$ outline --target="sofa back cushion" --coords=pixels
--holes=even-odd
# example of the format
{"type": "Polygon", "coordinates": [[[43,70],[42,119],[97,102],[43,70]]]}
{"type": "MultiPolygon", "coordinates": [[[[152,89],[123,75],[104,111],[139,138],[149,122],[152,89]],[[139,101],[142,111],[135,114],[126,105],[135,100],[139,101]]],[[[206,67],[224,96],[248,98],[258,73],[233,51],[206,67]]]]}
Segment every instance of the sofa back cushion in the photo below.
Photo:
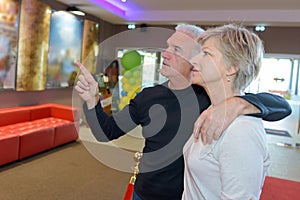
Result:
{"type": "Polygon", "coordinates": [[[23,122],[30,121],[30,110],[25,108],[19,108],[15,107],[17,108],[7,109],[0,110],[0,126],[4,126],[17,123],[23,122]]]}
{"type": "Polygon", "coordinates": [[[74,108],[69,106],[59,105],[55,105],[51,107],[51,116],[54,117],[64,119],[71,121],[79,121],[80,117],[80,113],[79,109],[74,108]]]}
{"type": "Polygon", "coordinates": [[[36,106],[31,108],[31,112],[30,117],[31,121],[39,119],[51,117],[51,108],[49,107],[36,106]]]}
{"type": "Polygon", "coordinates": [[[69,106],[62,105],[56,104],[52,104],[48,103],[50,104],[45,104],[30,106],[26,106],[10,108],[6,108],[0,109],[0,126],[4,126],[8,125],[22,122],[33,121],[39,119],[47,118],[52,117],[63,119],[71,121],[79,121],[80,117],[80,109],[69,106]]]}

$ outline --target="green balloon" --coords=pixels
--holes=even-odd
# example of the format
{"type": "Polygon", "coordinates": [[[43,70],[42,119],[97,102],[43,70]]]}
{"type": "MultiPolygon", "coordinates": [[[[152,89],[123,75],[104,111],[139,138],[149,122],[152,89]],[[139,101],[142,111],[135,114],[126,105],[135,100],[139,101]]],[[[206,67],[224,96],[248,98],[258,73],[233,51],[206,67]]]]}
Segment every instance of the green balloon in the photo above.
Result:
{"type": "Polygon", "coordinates": [[[133,50],[125,52],[121,59],[121,63],[124,69],[129,70],[136,67],[141,65],[142,61],[142,58],[140,54],[135,50],[133,50]]]}
{"type": "Polygon", "coordinates": [[[124,70],[126,71],[122,71],[124,72],[122,73],[124,77],[129,78],[132,76],[132,72],[130,71],[124,70]]]}
{"type": "Polygon", "coordinates": [[[134,72],[133,70],[133,75],[132,76],[136,78],[139,78],[141,76],[141,72],[139,70],[135,70],[134,72]]]}

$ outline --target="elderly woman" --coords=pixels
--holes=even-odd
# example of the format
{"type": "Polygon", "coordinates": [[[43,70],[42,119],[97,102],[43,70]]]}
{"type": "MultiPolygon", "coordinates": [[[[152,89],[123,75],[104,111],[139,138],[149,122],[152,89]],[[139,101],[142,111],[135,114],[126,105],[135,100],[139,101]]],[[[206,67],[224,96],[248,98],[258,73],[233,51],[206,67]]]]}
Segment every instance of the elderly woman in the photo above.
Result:
{"type": "MultiPolygon", "coordinates": [[[[202,199],[213,200],[218,199],[239,199],[244,200],[253,199],[259,199],[266,172],[269,165],[269,155],[266,144],[266,136],[261,119],[249,116],[240,116],[234,120],[232,124],[224,131],[220,139],[208,145],[204,145],[200,140],[195,141],[193,135],[184,146],[185,169],[184,180],[184,192],[182,198],[186,200],[195,199],[199,200],[202,199]]],[[[263,56],[264,50],[262,42],[257,35],[240,26],[230,24],[208,30],[202,34],[199,40],[201,47],[201,52],[190,60],[194,67],[192,74],[192,79],[193,83],[203,86],[210,97],[213,106],[231,97],[242,95],[244,90],[258,74],[263,56]]]]}

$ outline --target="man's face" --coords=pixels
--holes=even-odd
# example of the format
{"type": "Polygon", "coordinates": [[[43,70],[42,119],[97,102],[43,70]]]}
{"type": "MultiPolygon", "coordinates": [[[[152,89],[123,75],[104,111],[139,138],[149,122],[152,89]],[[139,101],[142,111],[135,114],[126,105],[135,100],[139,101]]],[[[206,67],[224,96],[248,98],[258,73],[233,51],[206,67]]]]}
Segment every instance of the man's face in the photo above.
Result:
{"type": "Polygon", "coordinates": [[[168,48],[163,53],[163,59],[164,57],[163,65],[161,70],[161,74],[166,77],[170,80],[172,80],[172,78],[177,78],[180,76],[188,81],[190,80],[190,74],[192,69],[192,65],[189,62],[190,59],[200,51],[200,47],[197,42],[187,35],[177,31],[167,40],[168,48]]]}

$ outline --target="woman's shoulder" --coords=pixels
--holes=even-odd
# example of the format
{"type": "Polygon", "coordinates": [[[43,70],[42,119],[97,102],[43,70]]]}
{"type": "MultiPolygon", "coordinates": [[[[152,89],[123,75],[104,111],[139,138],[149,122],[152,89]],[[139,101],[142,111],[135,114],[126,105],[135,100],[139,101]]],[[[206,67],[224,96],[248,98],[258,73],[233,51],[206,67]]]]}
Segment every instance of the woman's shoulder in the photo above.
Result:
{"type": "Polygon", "coordinates": [[[231,130],[231,129],[235,129],[240,128],[245,129],[253,127],[255,128],[259,127],[263,127],[262,120],[261,118],[250,116],[244,115],[240,115],[230,124],[228,128],[231,130]]]}
{"type": "Polygon", "coordinates": [[[229,141],[234,140],[242,140],[240,139],[246,140],[250,138],[256,137],[260,137],[261,139],[265,136],[265,132],[263,124],[261,118],[258,118],[250,116],[240,115],[242,116],[237,117],[225,130],[222,135],[220,139],[221,140],[229,141]]]}

